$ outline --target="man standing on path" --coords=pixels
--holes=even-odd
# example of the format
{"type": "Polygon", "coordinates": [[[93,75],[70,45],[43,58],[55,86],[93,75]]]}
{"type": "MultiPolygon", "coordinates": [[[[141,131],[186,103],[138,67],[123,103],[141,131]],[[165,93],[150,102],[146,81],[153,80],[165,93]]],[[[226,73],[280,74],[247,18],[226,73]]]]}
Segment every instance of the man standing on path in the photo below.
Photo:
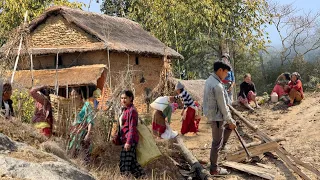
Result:
{"type": "Polygon", "coordinates": [[[230,66],[231,69],[230,70],[227,75],[223,80],[222,78],[222,82],[227,92],[228,96],[230,100],[230,105],[232,104],[233,100],[233,88],[235,84],[235,79],[233,69],[230,62],[230,55],[228,53],[224,53],[221,58],[221,60],[225,63],[230,66]]]}
{"type": "Polygon", "coordinates": [[[204,114],[211,123],[212,131],[212,145],[210,155],[210,164],[211,162],[210,170],[210,174],[215,175],[224,175],[230,173],[225,169],[217,166],[218,154],[224,143],[226,143],[231,133],[236,127],[235,122],[232,118],[228,107],[229,99],[226,91],[222,83],[222,80],[225,79],[231,69],[231,68],[227,63],[220,61],[214,63],[214,73],[209,76],[205,83],[203,109],[204,114]]]}

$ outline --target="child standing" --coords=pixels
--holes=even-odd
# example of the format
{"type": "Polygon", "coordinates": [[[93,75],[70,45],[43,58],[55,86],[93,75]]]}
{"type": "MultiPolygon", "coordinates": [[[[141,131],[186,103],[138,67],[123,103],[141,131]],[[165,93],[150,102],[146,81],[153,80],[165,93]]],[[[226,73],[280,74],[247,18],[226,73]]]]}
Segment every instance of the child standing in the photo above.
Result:
{"type": "Polygon", "coordinates": [[[200,104],[196,101],[195,102],[196,109],[195,118],[195,122],[194,120],[195,124],[195,127],[197,132],[199,132],[199,125],[201,118],[200,104]]]}

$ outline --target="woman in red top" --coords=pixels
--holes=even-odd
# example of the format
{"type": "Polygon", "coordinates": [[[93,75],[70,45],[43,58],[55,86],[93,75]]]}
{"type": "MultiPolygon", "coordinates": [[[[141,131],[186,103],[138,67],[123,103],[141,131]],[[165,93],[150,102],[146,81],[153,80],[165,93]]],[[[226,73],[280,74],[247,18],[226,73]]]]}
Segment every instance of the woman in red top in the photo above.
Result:
{"type": "Polygon", "coordinates": [[[300,74],[297,72],[293,72],[291,76],[291,80],[288,85],[289,86],[288,91],[288,92],[290,99],[290,103],[288,105],[289,107],[293,106],[294,101],[296,101],[300,102],[304,97],[303,89],[301,80],[300,79],[300,74]]]}
{"type": "Polygon", "coordinates": [[[120,170],[121,174],[127,175],[130,173],[136,178],[145,175],[144,171],[140,165],[137,161],[136,153],[136,149],[139,139],[137,128],[138,122],[138,113],[133,104],[134,96],[132,91],[126,90],[121,93],[121,97],[122,113],[119,119],[120,129],[120,133],[122,148],[120,155],[120,170]]]}

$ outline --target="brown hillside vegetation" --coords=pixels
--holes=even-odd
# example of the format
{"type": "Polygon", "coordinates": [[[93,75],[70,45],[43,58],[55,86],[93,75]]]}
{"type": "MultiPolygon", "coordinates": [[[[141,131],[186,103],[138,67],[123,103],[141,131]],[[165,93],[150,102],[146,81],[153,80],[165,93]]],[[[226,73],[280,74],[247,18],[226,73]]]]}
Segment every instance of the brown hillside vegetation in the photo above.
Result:
{"type": "MultiPolygon", "coordinates": [[[[121,146],[116,146],[109,142],[95,141],[92,162],[92,164],[85,166],[80,159],[68,159],[65,154],[65,140],[55,137],[50,138],[49,140],[45,137],[37,132],[31,125],[14,120],[10,121],[0,118],[0,132],[8,136],[13,140],[27,144],[58,156],[59,157],[68,161],[82,169],[87,169],[96,179],[107,180],[111,180],[115,179],[120,180],[127,180],[128,177],[121,176],[118,168],[121,146]]],[[[147,164],[144,168],[146,171],[148,179],[173,179],[171,180],[181,179],[178,167],[175,166],[173,162],[168,156],[172,157],[177,161],[183,161],[177,149],[173,145],[173,141],[164,141],[160,140],[156,142],[163,155],[159,158],[151,163],[147,164]]],[[[36,152],[32,151],[27,148],[10,153],[8,156],[27,161],[39,163],[49,161],[54,161],[54,159],[49,156],[36,152]]],[[[0,177],[0,179],[9,179],[12,177],[0,177]]],[[[134,179],[133,177],[129,177],[129,179],[134,179]]]]}

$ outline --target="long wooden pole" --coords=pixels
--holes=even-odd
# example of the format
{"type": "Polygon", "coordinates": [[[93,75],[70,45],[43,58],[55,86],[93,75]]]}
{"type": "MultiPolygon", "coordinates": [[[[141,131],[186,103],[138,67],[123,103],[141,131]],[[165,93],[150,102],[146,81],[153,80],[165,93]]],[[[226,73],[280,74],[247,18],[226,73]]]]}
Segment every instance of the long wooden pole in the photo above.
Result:
{"type": "Polygon", "coordinates": [[[58,86],[58,67],[59,55],[59,51],[56,55],[56,67],[55,82],[55,92],[56,94],[54,95],[58,95],[58,89],[59,91],[58,86]]]}
{"type": "Polygon", "coordinates": [[[111,74],[111,69],[110,56],[110,52],[108,47],[107,49],[107,53],[108,63],[108,67],[109,79],[110,93],[112,93],[112,84],[111,79],[112,81],[111,74]]]}
{"type": "Polygon", "coordinates": [[[3,80],[4,79],[0,78],[0,102],[2,107],[2,101],[3,87],[3,80]]]}
{"type": "MultiPolygon", "coordinates": [[[[18,50],[16,59],[13,72],[12,74],[11,81],[10,81],[12,85],[14,78],[14,77],[17,67],[20,55],[21,48],[22,46],[23,38],[23,34],[21,33],[20,41],[18,50]]],[[[28,14],[28,11],[26,11],[24,18],[24,23],[26,23],[28,14]]]]}
{"type": "Polygon", "coordinates": [[[197,176],[202,180],[212,180],[210,173],[205,169],[202,166],[199,162],[193,155],[189,149],[185,146],[181,137],[179,136],[177,136],[176,138],[178,144],[177,144],[180,148],[182,152],[183,155],[188,162],[196,172],[197,176]]]}
{"type": "Polygon", "coordinates": [[[30,57],[30,61],[31,67],[30,68],[31,72],[32,84],[32,88],[34,85],[34,76],[33,71],[34,67],[33,62],[33,56],[31,52],[30,57]]]}

